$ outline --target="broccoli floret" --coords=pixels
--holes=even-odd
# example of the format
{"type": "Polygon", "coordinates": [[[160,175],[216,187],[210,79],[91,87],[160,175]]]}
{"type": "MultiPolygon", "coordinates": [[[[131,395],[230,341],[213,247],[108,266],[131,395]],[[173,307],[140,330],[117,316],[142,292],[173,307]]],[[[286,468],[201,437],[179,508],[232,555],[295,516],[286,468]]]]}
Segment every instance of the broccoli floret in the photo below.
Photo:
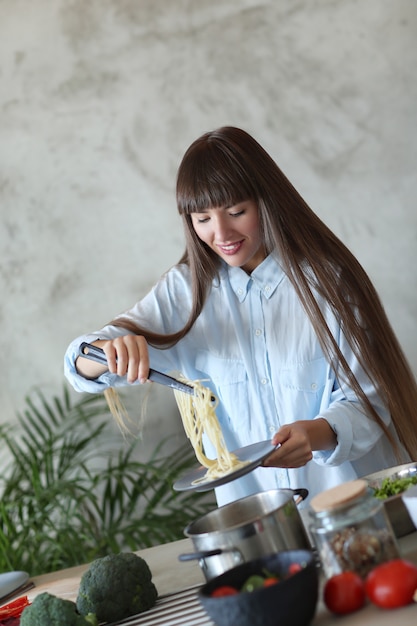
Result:
{"type": "Polygon", "coordinates": [[[147,610],[153,607],[158,596],[156,588],[152,580],[152,575],[148,565],[144,559],[133,553],[121,553],[106,556],[93,561],[87,571],[82,575],[76,602],[78,611],[82,614],[94,613],[100,622],[111,622],[118,621],[147,610]]]}
{"type": "Polygon", "coordinates": [[[20,626],[98,626],[97,617],[93,614],[80,615],[77,611],[76,605],[74,602],[60,598],[46,592],[35,597],[34,601],[28,606],[23,611],[20,618],[20,626]]]}

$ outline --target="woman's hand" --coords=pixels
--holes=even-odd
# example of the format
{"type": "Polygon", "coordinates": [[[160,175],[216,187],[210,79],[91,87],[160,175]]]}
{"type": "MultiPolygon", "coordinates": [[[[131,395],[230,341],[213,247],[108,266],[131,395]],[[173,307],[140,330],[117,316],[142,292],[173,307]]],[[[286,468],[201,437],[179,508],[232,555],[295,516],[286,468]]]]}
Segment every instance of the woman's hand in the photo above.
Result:
{"type": "Polygon", "coordinates": [[[86,378],[93,379],[98,377],[107,370],[111,373],[120,376],[127,376],[128,383],[133,383],[138,380],[142,383],[146,382],[149,372],[149,358],[147,342],[143,336],[135,335],[126,335],[110,340],[99,340],[92,343],[103,349],[107,359],[107,367],[96,363],[81,356],[77,357],[76,364],[77,371],[86,378]]]}
{"type": "Polygon", "coordinates": [[[302,420],[284,426],[279,429],[272,439],[272,445],[281,445],[270,455],[264,460],[263,466],[270,467],[295,468],[305,466],[312,458],[312,454],[313,450],[318,450],[333,449],[337,444],[337,440],[336,435],[326,420],[320,419],[314,420],[302,420]]]}

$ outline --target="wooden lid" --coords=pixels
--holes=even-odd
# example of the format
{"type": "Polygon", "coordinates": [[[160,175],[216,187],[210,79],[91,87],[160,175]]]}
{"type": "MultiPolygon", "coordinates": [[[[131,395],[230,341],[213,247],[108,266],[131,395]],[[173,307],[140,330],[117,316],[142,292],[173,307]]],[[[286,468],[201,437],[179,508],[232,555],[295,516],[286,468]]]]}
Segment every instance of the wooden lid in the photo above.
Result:
{"type": "Polygon", "coordinates": [[[361,479],[347,482],[320,493],[314,497],[312,499],[310,504],[314,511],[318,512],[327,510],[331,510],[337,507],[347,504],[352,501],[361,496],[366,492],[368,485],[366,481],[361,479]]]}

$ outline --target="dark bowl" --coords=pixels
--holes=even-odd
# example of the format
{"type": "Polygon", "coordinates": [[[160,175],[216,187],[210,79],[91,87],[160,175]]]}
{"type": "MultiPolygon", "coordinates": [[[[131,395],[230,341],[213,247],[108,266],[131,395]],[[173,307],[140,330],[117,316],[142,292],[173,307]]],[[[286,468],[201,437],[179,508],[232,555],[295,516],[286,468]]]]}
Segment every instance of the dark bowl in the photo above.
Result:
{"type": "Polygon", "coordinates": [[[208,614],[217,626],[307,626],[313,619],[318,601],[319,573],[316,557],[311,550],[288,550],[242,564],[212,579],[199,590],[199,600],[208,614]],[[278,583],[249,592],[240,592],[235,595],[212,597],[212,592],[220,586],[229,585],[239,589],[251,575],[262,574],[264,568],[283,579],[278,583]],[[296,563],[302,565],[302,569],[286,578],[290,565],[296,563]]]}

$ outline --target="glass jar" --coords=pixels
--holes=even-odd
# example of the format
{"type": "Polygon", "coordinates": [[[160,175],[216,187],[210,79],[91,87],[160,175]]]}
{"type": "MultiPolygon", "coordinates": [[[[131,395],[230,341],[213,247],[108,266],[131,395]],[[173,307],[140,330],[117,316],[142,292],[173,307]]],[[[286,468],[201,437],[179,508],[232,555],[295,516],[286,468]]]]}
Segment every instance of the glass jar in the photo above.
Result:
{"type": "Polygon", "coordinates": [[[355,570],[363,579],[376,565],[399,556],[396,540],[382,501],[374,497],[372,491],[365,480],[355,480],[340,485],[319,494],[312,499],[310,515],[312,519],[310,530],[312,539],[318,551],[326,579],[345,570],[355,570]]]}

